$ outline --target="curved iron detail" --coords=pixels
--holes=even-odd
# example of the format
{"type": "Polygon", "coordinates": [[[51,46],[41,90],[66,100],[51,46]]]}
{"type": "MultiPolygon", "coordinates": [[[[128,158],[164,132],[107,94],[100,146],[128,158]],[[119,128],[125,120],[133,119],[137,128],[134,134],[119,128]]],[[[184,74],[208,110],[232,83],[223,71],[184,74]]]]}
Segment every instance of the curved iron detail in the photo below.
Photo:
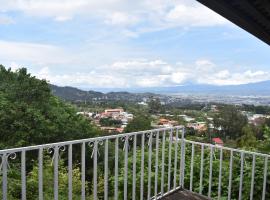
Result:
{"type": "Polygon", "coordinates": [[[58,152],[58,160],[62,159],[61,158],[61,156],[60,152],[65,152],[66,148],[66,146],[64,145],[60,145],[62,146],[52,146],[47,148],[47,152],[50,154],[53,154],[52,159],[51,165],[53,165],[55,158],[56,154],[56,150],[55,152],[56,148],[58,152]]]}
{"type": "Polygon", "coordinates": [[[92,150],[91,158],[93,158],[95,150],[96,152],[97,150],[97,154],[99,157],[100,154],[98,146],[102,146],[104,143],[104,141],[102,140],[95,140],[97,141],[92,141],[88,142],[88,146],[93,149],[92,150]]]}
{"type": "Polygon", "coordinates": [[[0,166],[0,172],[2,172],[3,166],[4,161],[5,161],[8,169],[10,169],[10,165],[8,161],[10,160],[8,159],[13,160],[15,160],[17,157],[17,153],[15,152],[11,153],[5,154],[0,154],[1,161],[0,166]]]}
{"type": "Polygon", "coordinates": [[[153,136],[153,132],[151,131],[152,132],[148,132],[146,135],[146,136],[148,140],[148,145],[149,147],[151,142],[152,143],[153,136]]]}
{"type": "MultiPolygon", "coordinates": [[[[121,136],[121,140],[124,144],[123,150],[124,152],[127,146],[128,146],[129,149],[129,145],[128,145],[130,140],[131,142],[133,139],[133,138],[127,135],[122,137],[121,136]]],[[[129,150],[128,148],[127,150],[129,150]]]]}

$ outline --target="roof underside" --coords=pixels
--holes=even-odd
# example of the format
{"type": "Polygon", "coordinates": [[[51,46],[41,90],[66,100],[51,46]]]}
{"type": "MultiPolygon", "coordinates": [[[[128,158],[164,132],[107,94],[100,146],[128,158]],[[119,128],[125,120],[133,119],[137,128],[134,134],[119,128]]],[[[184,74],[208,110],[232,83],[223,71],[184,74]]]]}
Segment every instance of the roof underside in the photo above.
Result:
{"type": "Polygon", "coordinates": [[[226,18],[240,27],[249,32],[263,41],[269,45],[270,45],[270,0],[197,0],[214,11],[226,18]]]}

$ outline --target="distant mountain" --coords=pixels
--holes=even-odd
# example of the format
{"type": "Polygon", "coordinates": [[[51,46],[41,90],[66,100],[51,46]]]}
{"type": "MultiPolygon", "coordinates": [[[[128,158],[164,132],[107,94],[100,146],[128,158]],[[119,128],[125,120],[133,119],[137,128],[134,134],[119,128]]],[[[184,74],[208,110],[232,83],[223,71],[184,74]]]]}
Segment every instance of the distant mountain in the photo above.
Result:
{"type": "Polygon", "coordinates": [[[186,85],[174,87],[164,88],[160,88],[160,93],[181,93],[200,94],[204,94],[225,95],[231,95],[244,96],[253,95],[270,96],[270,81],[262,81],[264,82],[250,83],[249,84],[233,85],[219,86],[203,84],[199,85],[186,85]]]}
{"type": "Polygon", "coordinates": [[[50,85],[53,94],[67,101],[79,101],[83,102],[85,101],[102,100],[111,101],[109,100],[118,101],[116,100],[125,101],[132,101],[136,102],[144,100],[144,98],[148,98],[152,96],[159,96],[159,95],[151,93],[145,92],[147,93],[140,93],[120,92],[122,91],[116,92],[112,92],[104,93],[91,90],[87,91],[72,87],[67,86],[63,87],[58,86],[54,85],[50,85]]]}
{"type": "Polygon", "coordinates": [[[90,91],[84,91],[77,88],[67,86],[65,87],[61,87],[54,85],[50,85],[51,89],[53,94],[65,100],[70,101],[81,101],[90,100],[94,98],[103,98],[104,94],[100,92],[90,91]]]}
{"type": "MultiPolygon", "coordinates": [[[[240,96],[253,95],[270,96],[270,81],[262,81],[264,82],[250,83],[249,84],[233,85],[220,86],[205,84],[188,84],[179,86],[167,87],[160,87],[138,88],[127,88],[126,91],[139,93],[150,92],[160,94],[175,94],[179,93],[183,94],[214,95],[236,95],[240,96]]],[[[104,89],[99,90],[102,91],[114,91],[123,90],[125,89],[120,89],[106,88],[104,89]]]]}
{"type": "Polygon", "coordinates": [[[185,94],[208,95],[224,95],[247,96],[253,95],[260,96],[270,96],[270,81],[262,81],[264,82],[251,83],[249,84],[235,85],[219,86],[203,84],[191,84],[179,86],[169,87],[162,87],[140,88],[129,88],[115,89],[111,88],[99,89],[101,91],[95,91],[91,90],[87,91],[72,87],[62,87],[51,85],[52,93],[57,96],[65,100],[70,101],[83,101],[104,100],[108,101],[113,100],[128,101],[132,101],[136,102],[144,100],[152,96],[161,97],[162,94],[185,94]],[[108,92],[113,91],[115,92],[108,92]]]}

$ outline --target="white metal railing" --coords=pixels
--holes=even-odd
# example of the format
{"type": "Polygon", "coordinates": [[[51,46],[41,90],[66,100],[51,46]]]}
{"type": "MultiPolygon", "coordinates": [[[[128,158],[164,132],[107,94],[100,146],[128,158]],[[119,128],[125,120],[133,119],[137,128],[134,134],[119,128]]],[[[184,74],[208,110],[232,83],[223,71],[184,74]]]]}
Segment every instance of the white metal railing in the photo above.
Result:
{"type": "Polygon", "coordinates": [[[249,191],[249,199],[260,199],[264,200],[270,197],[267,179],[269,172],[268,162],[270,155],[246,151],[197,142],[184,139],[184,127],[175,127],[122,134],[78,140],[26,147],[0,150],[1,166],[0,164],[2,188],[0,192],[3,199],[35,199],[44,200],[48,185],[44,185],[44,181],[49,178],[43,173],[45,168],[44,161],[48,157],[52,159],[53,199],[74,199],[73,169],[78,165],[80,169],[80,199],[125,199],[141,199],[160,199],[165,195],[180,188],[184,188],[212,198],[219,199],[226,197],[228,199],[244,199],[249,191]],[[11,169],[19,170],[20,194],[10,194],[9,181],[9,173],[11,169]],[[59,173],[59,164],[63,162],[67,173],[67,193],[59,197],[59,173]],[[34,167],[34,162],[37,166],[38,172],[37,181],[37,191],[33,191],[28,195],[27,187],[29,172],[34,167]],[[103,191],[101,196],[100,185],[103,191]],[[246,187],[248,181],[249,188],[246,187]]]}
{"type": "Polygon", "coordinates": [[[269,169],[268,162],[270,155],[254,152],[220,146],[209,144],[185,140],[184,144],[188,144],[191,145],[191,161],[190,169],[185,169],[190,171],[189,181],[190,185],[186,187],[191,191],[193,191],[193,182],[194,158],[195,146],[200,154],[201,161],[200,164],[200,173],[199,184],[199,193],[206,195],[211,198],[213,198],[212,194],[213,174],[212,174],[214,170],[213,165],[213,156],[218,162],[218,176],[217,191],[217,195],[214,195],[215,199],[220,199],[225,196],[224,193],[227,193],[227,199],[247,199],[247,197],[243,198],[243,187],[244,171],[249,176],[248,179],[249,187],[244,189],[249,193],[249,199],[260,199],[265,200],[267,195],[268,200],[270,197],[270,191],[269,184],[267,190],[267,176],[269,176],[269,169]],[[204,155],[207,150],[209,159],[208,182],[208,191],[203,193],[203,189],[204,166],[205,166],[204,162],[205,158],[204,155]],[[233,182],[237,179],[238,185],[237,197],[232,197],[233,191],[232,192],[233,182]],[[259,161],[263,161],[263,168],[261,164],[259,167],[260,172],[256,171],[255,167],[257,158],[259,163],[259,161]],[[261,196],[254,197],[254,184],[258,188],[257,191],[261,192],[261,196]],[[224,179],[228,179],[228,184],[225,185],[228,187],[225,191],[222,191],[222,184],[224,183],[224,179]],[[255,177],[263,176],[263,182],[255,182],[255,177]],[[223,168],[223,163],[227,159],[229,164],[227,167],[229,168],[223,168]],[[241,169],[236,171],[237,176],[233,176],[233,171],[239,168],[239,164],[241,169]],[[223,173],[227,171],[230,176],[224,178],[223,173]],[[247,169],[249,164],[251,167],[250,171],[245,171],[245,167],[247,169]],[[218,156],[215,156],[215,151],[217,151],[218,156]],[[234,165],[234,160],[238,160],[236,161],[234,165]],[[240,159],[240,163],[238,162],[240,159]]]}

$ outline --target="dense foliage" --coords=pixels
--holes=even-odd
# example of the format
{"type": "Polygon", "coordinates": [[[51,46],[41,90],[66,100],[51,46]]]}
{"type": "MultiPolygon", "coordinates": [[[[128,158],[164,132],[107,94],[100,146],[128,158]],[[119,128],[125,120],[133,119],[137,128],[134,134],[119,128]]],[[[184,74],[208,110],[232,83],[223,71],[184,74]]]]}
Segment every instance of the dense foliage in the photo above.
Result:
{"type": "Polygon", "coordinates": [[[143,115],[139,115],[137,116],[129,123],[125,129],[125,132],[133,132],[146,130],[150,130],[152,128],[151,125],[151,118],[149,116],[143,115]]]}
{"type": "Polygon", "coordinates": [[[219,111],[216,115],[214,119],[214,123],[215,127],[219,127],[221,128],[221,132],[223,135],[224,139],[228,138],[231,139],[236,139],[242,136],[242,129],[247,123],[248,122],[246,116],[245,116],[238,110],[233,106],[226,105],[219,108],[220,109],[219,111]]]}
{"type": "Polygon", "coordinates": [[[101,118],[100,121],[100,125],[103,126],[115,126],[120,127],[122,123],[121,120],[117,120],[110,118],[101,118]]]}
{"type": "Polygon", "coordinates": [[[52,95],[48,83],[44,80],[37,79],[29,74],[26,69],[22,68],[15,72],[6,69],[0,65],[0,139],[1,137],[0,148],[12,147],[54,142],[75,139],[91,137],[99,132],[82,117],[77,115],[73,107],[52,95]]]}

